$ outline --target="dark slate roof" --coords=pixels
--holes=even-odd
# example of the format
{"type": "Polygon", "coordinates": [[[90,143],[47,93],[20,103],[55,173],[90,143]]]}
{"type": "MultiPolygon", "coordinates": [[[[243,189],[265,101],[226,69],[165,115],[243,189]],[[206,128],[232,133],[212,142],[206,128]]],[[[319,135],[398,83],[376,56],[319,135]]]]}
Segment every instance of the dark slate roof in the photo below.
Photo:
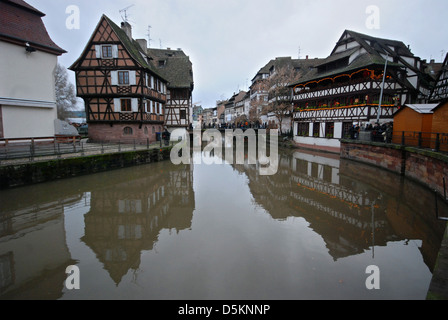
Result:
{"type": "Polygon", "coordinates": [[[269,74],[272,67],[274,66],[276,69],[289,66],[296,69],[300,69],[301,75],[303,77],[307,76],[307,75],[315,66],[323,61],[322,59],[293,59],[290,57],[278,57],[269,61],[265,66],[261,68],[252,80],[253,81],[258,75],[265,74],[269,74]]]}
{"type": "Polygon", "coordinates": [[[371,53],[377,52],[381,50],[385,50],[390,51],[391,49],[387,46],[391,46],[395,48],[397,54],[401,56],[407,56],[412,57],[414,56],[408,47],[401,41],[394,40],[375,37],[350,30],[346,30],[338,43],[338,44],[345,41],[350,40],[350,38],[354,39],[364,47],[371,53]],[[341,40],[347,34],[351,37],[346,40],[341,40]],[[366,41],[370,41],[369,45],[366,41]],[[371,48],[371,50],[368,49],[371,48]]]}
{"type": "MultiPolygon", "coordinates": [[[[363,68],[377,66],[383,67],[385,63],[385,59],[377,57],[367,53],[361,55],[354,59],[352,63],[344,67],[342,67],[325,72],[318,72],[318,68],[313,68],[307,75],[303,77],[298,81],[289,86],[295,86],[295,85],[321,79],[341,74],[354,72],[363,68]]],[[[388,65],[390,67],[402,67],[398,64],[389,62],[388,65]]]]}
{"type": "MultiPolygon", "coordinates": [[[[327,71],[318,72],[318,68],[315,68],[299,81],[291,84],[293,86],[311,81],[317,80],[340,74],[354,72],[363,68],[377,66],[384,66],[386,61],[381,54],[388,54],[391,56],[413,56],[409,48],[400,41],[377,38],[352,31],[346,29],[333,50],[330,56],[323,60],[321,64],[315,66],[321,68],[330,63],[340,60],[349,58],[354,53],[362,48],[366,50],[366,53],[361,54],[353,60],[350,64],[327,71]],[[352,41],[356,41],[359,45],[341,52],[335,53],[337,47],[352,41]],[[390,50],[389,46],[393,46],[394,50],[390,50]],[[347,39],[344,38],[348,35],[347,39]]],[[[400,68],[404,66],[399,63],[388,62],[388,66],[392,68],[400,68]]]]}
{"type": "Polygon", "coordinates": [[[159,49],[149,48],[147,51],[148,56],[152,58],[152,62],[160,73],[169,81],[168,86],[170,88],[186,88],[193,89],[194,84],[193,77],[193,71],[192,64],[188,56],[180,49],[175,50],[167,49],[159,49]],[[164,65],[159,65],[159,61],[164,61],[164,65]]]}
{"type": "Polygon", "coordinates": [[[31,6],[24,1],[20,0],[0,0],[0,39],[23,46],[28,42],[32,46],[40,50],[57,55],[60,55],[67,52],[54,43],[48,34],[42,19],[45,14],[31,6]]]}

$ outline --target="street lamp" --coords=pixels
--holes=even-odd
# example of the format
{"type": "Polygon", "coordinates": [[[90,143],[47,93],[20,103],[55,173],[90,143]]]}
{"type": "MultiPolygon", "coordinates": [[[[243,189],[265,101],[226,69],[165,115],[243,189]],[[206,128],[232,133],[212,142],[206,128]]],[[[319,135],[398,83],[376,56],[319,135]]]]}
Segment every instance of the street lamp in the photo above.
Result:
{"type": "Polygon", "coordinates": [[[377,124],[379,124],[380,117],[381,111],[381,107],[383,96],[384,88],[385,84],[386,74],[388,62],[389,54],[387,53],[385,65],[383,76],[383,79],[381,89],[379,102],[378,109],[377,120],[377,124]]]}

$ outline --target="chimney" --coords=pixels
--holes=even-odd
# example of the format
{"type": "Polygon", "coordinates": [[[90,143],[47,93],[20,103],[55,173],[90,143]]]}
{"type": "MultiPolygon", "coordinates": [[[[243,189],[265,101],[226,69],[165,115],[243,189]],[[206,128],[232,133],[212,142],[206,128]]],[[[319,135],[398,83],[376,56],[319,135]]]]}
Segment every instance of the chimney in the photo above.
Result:
{"type": "Polygon", "coordinates": [[[147,52],[147,40],[145,39],[136,39],[137,42],[143,50],[145,52],[147,52]]]}
{"type": "Polygon", "coordinates": [[[129,39],[132,39],[132,29],[131,25],[127,22],[122,22],[121,25],[122,30],[125,32],[129,39]]]}
{"type": "Polygon", "coordinates": [[[306,54],[306,60],[310,59],[309,58],[308,54],[307,56],[306,54]]]}
{"type": "Polygon", "coordinates": [[[435,62],[435,59],[431,59],[430,62],[432,64],[436,63],[435,62]]]}

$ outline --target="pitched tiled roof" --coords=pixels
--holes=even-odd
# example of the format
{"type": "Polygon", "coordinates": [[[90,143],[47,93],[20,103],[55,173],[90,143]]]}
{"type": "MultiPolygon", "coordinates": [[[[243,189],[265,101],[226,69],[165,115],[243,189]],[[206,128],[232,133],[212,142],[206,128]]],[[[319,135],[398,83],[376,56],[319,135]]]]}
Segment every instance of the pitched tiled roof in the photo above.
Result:
{"type": "Polygon", "coordinates": [[[25,46],[27,42],[32,46],[39,50],[58,55],[67,52],[54,43],[48,34],[44,24],[41,18],[45,15],[43,13],[21,0],[0,0],[0,40],[7,41],[19,45],[25,46]]]}
{"type": "MultiPolygon", "coordinates": [[[[347,30],[343,34],[333,50],[330,56],[325,59],[310,72],[306,76],[301,78],[300,81],[291,84],[290,86],[294,86],[299,84],[340,74],[353,72],[367,67],[378,66],[384,66],[386,61],[382,54],[386,55],[387,53],[391,56],[408,56],[413,57],[413,55],[407,46],[400,41],[378,38],[347,30]],[[361,49],[364,49],[364,53],[360,54],[355,58],[349,64],[340,66],[327,71],[325,71],[325,66],[337,61],[350,58],[354,54],[361,49]],[[356,46],[341,52],[336,52],[337,48],[353,40],[357,42],[356,46]]],[[[400,68],[404,66],[399,63],[389,62],[388,65],[391,68],[400,68]]]]}
{"type": "Polygon", "coordinates": [[[26,9],[35,13],[41,16],[42,17],[46,15],[24,1],[22,0],[5,0],[5,2],[9,2],[11,5],[15,5],[24,9],[26,9]]]}
{"type": "Polygon", "coordinates": [[[193,77],[193,71],[192,64],[188,56],[180,49],[175,50],[167,49],[159,49],[151,48],[147,50],[148,56],[152,58],[154,64],[159,72],[169,81],[168,86],[170,88],[193,88],[194,84],[193,77]],[[159,61],[162,62],[159,66],[159,61]]]}
{"type": "Polygon", "coordinates": [[[263,67],[262,67],[254,78],[255,79],[258,75],[265,74],[269,74],[272,67],[274,67],[277,69],[284,67],[291,67],[301,72],[301,77],[306,77],[312,70],[315,66],[322,63],[325,59],[317,59],[319,58],[311,59],[293,59],[290,57],[278,57],[272,60],[271,60],[263,67]]]}

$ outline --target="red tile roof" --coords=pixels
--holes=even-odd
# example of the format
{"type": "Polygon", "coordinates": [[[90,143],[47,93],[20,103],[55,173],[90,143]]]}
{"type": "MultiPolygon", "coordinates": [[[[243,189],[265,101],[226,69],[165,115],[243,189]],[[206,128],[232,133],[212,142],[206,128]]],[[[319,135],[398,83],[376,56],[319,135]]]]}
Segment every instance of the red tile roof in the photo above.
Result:
{"type": "Polygon", "coordinates": [[[24,1],[22,0],[6,0],[6,2],[11,2],[9,3],[14,4],[28,10],[32,11],[41,16],[45,16],[45,14],[35,8],[24,1]]]}
{"type": "Polygon", "coordinates": [[[59,55],[66,52],[52,41],[41,18],[46,15],[28,4],[22,0],[0,0],[0,40],[11,42],[25,47],[25,43],[29,42],[29,44],[39,50],[59,55]]]}

